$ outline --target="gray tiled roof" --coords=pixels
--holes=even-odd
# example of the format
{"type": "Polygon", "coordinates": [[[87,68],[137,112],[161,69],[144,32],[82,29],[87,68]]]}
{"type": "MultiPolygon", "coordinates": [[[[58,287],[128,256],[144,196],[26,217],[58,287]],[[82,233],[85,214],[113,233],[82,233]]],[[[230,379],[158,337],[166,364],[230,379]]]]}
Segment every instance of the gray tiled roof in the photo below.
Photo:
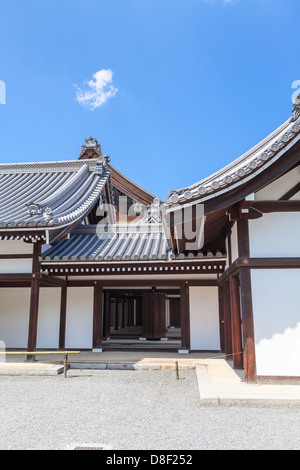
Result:
{"type": "Polygon", "coordinates": [[[97,261],[101,262],[116,261],[123,261],[162,260],[171,261],[169,260],[194,257],[198,258],[209,257],[221,257],[225,256],[221,252],[211,253],[191,253],[187,256],[179,255],[175,255],[173,251],[169,249],[165,235],[160,224],[156,224],[152,227],[149,223],[148,225],[132,226],[126,226],[124,230],[120,227],[116,227],[116,230],[107,232],[97,233],[96,226],[82,226],[75,231],[71,236],[69,240],[62,240],[43,253],[42,259],[44,262],[67,261],[97,261]]]}
{"type": "Polygon", "coordinates": [[[66,226],[84,218],[95,204],[102,192],[110,173],[107,168],[105,156],[97,160],[54,162],[48,163],[36,163],[4,164],[0,165],[0,228],[10,229],[27,227],[34,228],[56,228],[66,226]]]}

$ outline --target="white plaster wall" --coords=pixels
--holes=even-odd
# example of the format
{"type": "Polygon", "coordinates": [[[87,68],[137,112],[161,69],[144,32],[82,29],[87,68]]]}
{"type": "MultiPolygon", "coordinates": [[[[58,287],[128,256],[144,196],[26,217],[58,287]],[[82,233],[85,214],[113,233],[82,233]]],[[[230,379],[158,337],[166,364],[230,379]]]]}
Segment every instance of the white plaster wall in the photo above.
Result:
{"type": "Polygon", "coordinates": [[[295,213],[276,213],[264,214],[261,218],[249,221],[250,257],[300,257],[300,213],[295,213]]]}
{"type": "Polygon", "coordinates": [[[258,375],[274,376],[300,376],[300,305],[299,301],[300,269],[276,269],[272,270],[251,270],[253,300],[254,322],[256,350],[257,372],[258,375]]]}
{"type": "Polygon", "coordinates": [[[190,309],[190,324],[191,346],[191,350],[220,350],[219,320],[218,295],[218,287],[189,287],[190,309]]]}
{"type": "Polygon", "coordinates": [[[0,273],[7,273],[5,274],[14,273],[31,273],[32,271],[32,259],[0,259],[0,273]]]}
{"type": "Polygon", "coordinates": [[[58,348],[59,342],[59,333],[60,311],[61,288],[41,288],[40,290],[38,323],[37,338],[37,348],[46,349],[54,349],[58,348]]]}
{"type": "MultiPolygon", "coordinates": [[[[0,273],[32,273],[32,259],[0,259],[0,273]]],[[[26,243],[22,241],[18,240],[0,240],[0,255],[4,254],[9,255],[21,254],[28,255],[26,254],[33,255],[33,244],[26,243]]]]}
{"type": "MultiPolygon", "coordinates": [[[[300,179],[300,166],[295,168],[275,181],[256,193],[255,194],[255,200],[277,200],[285,194],[297,184],[299,183],[300,179]]],[[[300,198],[299,192],[293,199],[299,200],[300,198]]]]}
{"type": "Polygon", "coordinates": [[[84,287],[80,288],[67,288],[67,303],[66,326],[66,342],[65,344],[66,348],[91,349],[92,347],[93,323],[93,287],[84,287]]]}
{"type": "Polygon", "coordinates": [[[238,240],[237,227],[237,223],[235,222],[232,228],[231,239],[232,260],[233,263],[239,256],[238,249],[238,240]]]}
{"type": "Polygon", "coordinates": [[[5,342],[6,348],[27,348],[29,319],[30,299],[30,288],[0,288],[0,340],[5,342]]]}
{"type": "Polygon", "coordinates": [[[33,254],[33,244],[24,242],[19,240],[0,240],[0,254],[33,254]]]}

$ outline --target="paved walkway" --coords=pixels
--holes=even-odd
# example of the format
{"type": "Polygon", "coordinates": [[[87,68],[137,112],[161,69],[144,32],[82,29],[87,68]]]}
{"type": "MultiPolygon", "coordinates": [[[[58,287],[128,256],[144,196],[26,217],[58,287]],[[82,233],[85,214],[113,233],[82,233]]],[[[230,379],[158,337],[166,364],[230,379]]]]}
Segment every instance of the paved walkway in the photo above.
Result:
{"type": "MultiPolygon", "coordinates": [[[[197,353],[181,354],[166,352],[147,352],[143,351],[129,352],[105,351],[101,353],[83,351],[78,354],[68,355],[68,362],[71,369],[92,369],[153,370],[173,370],[175,374],[176,362],[178,362],[179,376],[182,369],[195,369],[198,381],[200,403],[208,405],[232,405],[236,404],[255,405],[300,405],[300,383],[295,385],[277,384],[251,384],[245,383],[242,371],[235,372],[222,354],[197,353]]],[[[55,375],[63,373],[63,355],[37,355],[37,363],[26,362],[26,356],[7,356],[5,362],[0,363],[0,375],[55,375]]]]}

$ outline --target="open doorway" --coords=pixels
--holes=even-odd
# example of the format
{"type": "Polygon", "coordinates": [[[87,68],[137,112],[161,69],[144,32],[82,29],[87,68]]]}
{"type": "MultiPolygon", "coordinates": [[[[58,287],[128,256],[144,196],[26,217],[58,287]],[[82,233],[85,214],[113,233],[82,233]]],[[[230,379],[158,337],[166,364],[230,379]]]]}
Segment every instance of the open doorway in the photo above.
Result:
{"type": "Polygon", "coordinates": [[[104,311],[103,345],[104,349],[144,349],[157,349],[177,350],[181,344],[180,311],[180,293],[178,289],[153,289],[109,289],[105,294],[106,301],[104,311]]]}

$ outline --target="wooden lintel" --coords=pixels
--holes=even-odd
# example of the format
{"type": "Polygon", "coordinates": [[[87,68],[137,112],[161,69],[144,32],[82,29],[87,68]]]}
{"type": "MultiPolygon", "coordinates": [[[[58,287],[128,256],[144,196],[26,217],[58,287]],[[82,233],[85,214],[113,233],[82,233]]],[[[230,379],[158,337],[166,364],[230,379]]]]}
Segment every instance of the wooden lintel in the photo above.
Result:
{"type": "Polygon", "coordinates": [[[254,201],[251,206],[251,208],[252,208],[259,211],[263,213],[284,212],[299,212],[300,210],[300,200],[290,200],[286,201],[284,200],[281,200],[277,201],[254,201]]]}
{"type": "Polygon", "coordinates": [[[67,284],[65,279],[58,278],[54,276],[50,276],[43,274],[41,276],[41,280],[45,286],[50,285],[48,286],[52,286],[63,287],[67,285],[67,284]]]}
{"type": "Polygon", "coordinates": [[[97,281],[93,280],[73,280],[69,278],[67,282],[67,287],[81,287],[94,286],[96,281],[105,288],[116,287],[126,287],[129,289],[134,289],[135,287],[139,287],[152,288],[153,286],[157,287],[161,286],[170,288],[171,286],[175,289],[187,284],[190,286],[217,286],[218,284],[217,279],[197,280],[198,279],[180,280],[176,279],[172,280],[168,279],[164,280],[159,279],[157,280],[150,279],[140,280],[101,280],[97,281]]]}

